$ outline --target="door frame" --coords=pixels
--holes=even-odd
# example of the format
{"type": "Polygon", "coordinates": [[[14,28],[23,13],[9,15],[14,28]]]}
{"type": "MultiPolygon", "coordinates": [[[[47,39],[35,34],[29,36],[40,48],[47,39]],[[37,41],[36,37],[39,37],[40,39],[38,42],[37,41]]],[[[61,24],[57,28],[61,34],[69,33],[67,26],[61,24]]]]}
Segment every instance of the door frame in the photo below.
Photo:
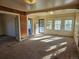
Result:
{"type": "MultiPolygon", "coordinates": [[[[28,18],[28,21],[27,22],[30,20],[30,24],[31,24],[31,35],[32,35],[33,32],[33,26],[32,25],[34,24],[32,23],[32,18],[28,18]]],[[[29,35],[29,31],[28,31],[28,36],[31,36],[29,35]]],[[[29,28],[26,28],[29,29],[29,28]]],[[[28,23],[27,23],[28,24],[28,23]]],[[[28,27],[28,26],[27,27],[28,27]]]]}
{"type": "Polygon", "coordinates": [[[21,34],[20,23],[20,14],[10,12],[6,11],[4,11],[0,10],[0,13],[12,15],[17,16],[18,17],[17,21],[18,19],[18,30],[19,28],[18,33],[19,34],[18,37],[16,35],[17,40],[20,41],[21,41],[21,34]]]}
{"type": "Polygon", "coordinates": [[[45,31],[45,22],[44,25],[44,32],[40,32],[40,27],[41,21],[40,23],[41,20],[45,21],[45,19],[38,19],[39,25],[38,24],[39,28],[39,33],[44,33],[45,31]]]}

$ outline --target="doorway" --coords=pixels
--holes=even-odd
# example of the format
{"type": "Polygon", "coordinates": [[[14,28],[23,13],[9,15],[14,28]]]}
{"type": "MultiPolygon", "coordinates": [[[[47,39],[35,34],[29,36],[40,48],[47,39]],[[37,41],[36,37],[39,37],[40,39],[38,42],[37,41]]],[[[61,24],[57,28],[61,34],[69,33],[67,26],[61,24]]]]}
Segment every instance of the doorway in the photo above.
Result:
{"type": "Polygon", "coordinates": [[[10,41],[10,40],[15,41],[18,40],[16,41],[20,41],[21,37],[20,39],[20,29],[19,16],[18,14],[10,13],[11,12],[0,11],[0,42],[3,41],[3,42],[6,41],[10,41]]]}
{"type": "Polygon", "coordinates": [[[44,33],[44,19],[39,19],[39,33],[44,33]]]}
{"type": "Polygon", "coordinates": [[[36,24],[36,34],[44,33],[44,19],[39,19],[36,24]]]}
{"type": "Polygon", "coordinates": [[[28,33],[31,38],[32,35],[32,18],[28,18],[28,33]]]}

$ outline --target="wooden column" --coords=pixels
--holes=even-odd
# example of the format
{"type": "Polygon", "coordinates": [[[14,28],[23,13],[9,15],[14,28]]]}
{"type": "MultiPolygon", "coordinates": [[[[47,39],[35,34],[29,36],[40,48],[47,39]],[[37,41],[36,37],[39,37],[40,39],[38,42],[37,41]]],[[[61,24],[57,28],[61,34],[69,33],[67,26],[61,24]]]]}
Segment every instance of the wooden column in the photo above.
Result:
{"type": "Polygon", "coordinates": [[[24,14],[20,14],[20,22],[21,34],[21,39],[25,39],[27,36],[27,16],[24,14]]]}

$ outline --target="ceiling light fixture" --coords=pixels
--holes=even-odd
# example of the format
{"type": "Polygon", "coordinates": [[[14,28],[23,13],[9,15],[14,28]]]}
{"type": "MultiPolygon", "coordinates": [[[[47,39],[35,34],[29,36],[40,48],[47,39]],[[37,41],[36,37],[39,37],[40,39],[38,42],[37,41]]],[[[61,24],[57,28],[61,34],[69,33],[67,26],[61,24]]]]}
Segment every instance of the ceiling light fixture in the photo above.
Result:
{"type": "Polygon", "coordinates": [[[54,14],[54,12],[52,11],[49,12],[50,14],[54,14]]]}
{"type": "Polygon", "coordinates": [[[24,0],[25,2],[29,4],[33,4],[36,3],[36,0],[24,0]]]}

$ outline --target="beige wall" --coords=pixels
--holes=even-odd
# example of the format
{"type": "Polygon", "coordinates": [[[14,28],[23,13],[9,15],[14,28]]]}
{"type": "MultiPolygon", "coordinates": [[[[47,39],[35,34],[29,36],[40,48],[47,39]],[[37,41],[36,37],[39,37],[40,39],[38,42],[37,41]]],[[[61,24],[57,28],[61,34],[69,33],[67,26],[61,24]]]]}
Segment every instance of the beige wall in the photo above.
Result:
{"type": "MultiPolygon", "coordinates": [[[[69,13],[65,14],[61,14],[55,15],[51,15],[39,16],[34,17],[36,16],[28,16],[31,17],[33,19],[34,25],[33,23],[34,27],[33,25],[33,30],[35,30],[35,25],[39,18],[40,19],[45,19],[45,32],[43,33],[48,34],[60,35],[69,36],[74,36],[74,29],[75,23],[74,25],[75,19],[75,13],[69,13]],[[73,19],[73,30],[69,32],[65,31],[64,30],[64,25],[62,25],[61,31],[55,31],[53,26],[52,30],[50,30],[46,29],[46,25],[48,20],[52,20],[54,22],[55,18],[58,18],[56,17],[61,18],[63,24],[64,22],[64,20],[68,17],[73,17],[72,21],[73,19]]],[[[53,23],[53,24],[54,24],[55,23],[53,23]]]]}
{"type": "Polygon", "coordinates": [[[75,25],[74,37],[76,44],[78,47],[79,41],[79,13],[76,13],[75,25]]]}

